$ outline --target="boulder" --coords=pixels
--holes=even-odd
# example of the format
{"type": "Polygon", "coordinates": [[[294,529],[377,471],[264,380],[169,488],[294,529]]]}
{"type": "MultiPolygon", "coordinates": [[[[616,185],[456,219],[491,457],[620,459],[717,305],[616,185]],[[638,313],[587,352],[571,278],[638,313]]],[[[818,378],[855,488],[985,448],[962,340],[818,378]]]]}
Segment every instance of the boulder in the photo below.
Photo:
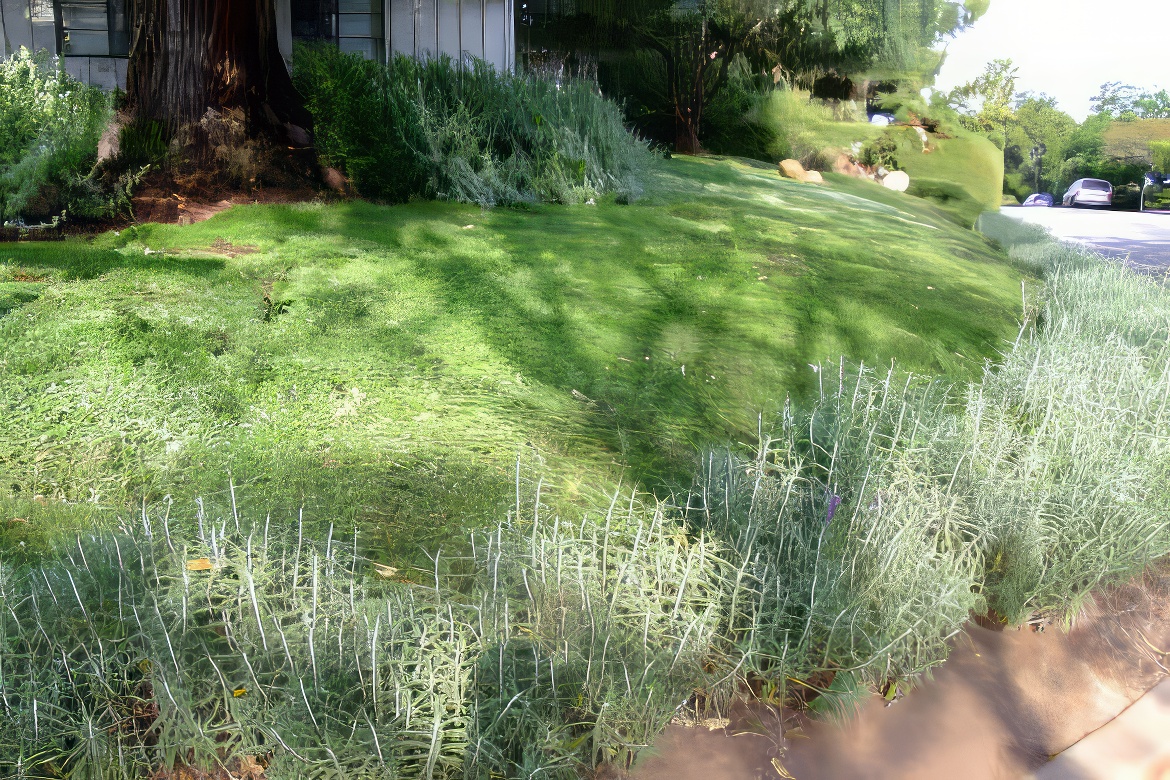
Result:
{"type": "Polygon", "coordinates": [[[310,133],[302,127],[289,123],[285,125],[290,143],[295,147],[300,148],[307,148],[312,146],[312,139],[310,133]]]}
{"type": "Polygon", "coordinates": [[[790,179],[803,180],[807,172],[799,161],[791,159],[787,159],[780,162],[778,167],[780,175],[790,179]]]}
{"type": "Polygon", "coordinates": [[[782,176],[799,181],[810,183],[823,183],[824,181],[820,173],[816,171],[807,171],[799,161],[788,159],[779,163],[779,171],[782,176]]]}
{"type": "Polygon", "coordinates": [[[341,195],[346,196],[351,195],[352,189],[348,179],[338,169],[331,167],[327,167],[322,170],[322,177],[323,181],[327,187],[341,195]]]}
{"type": "Polygon", "coordinates": [[[889,189],[899,192],[906,192],[910,184],[910,176],[903,171],[894,171],[886,175],[882,182],[883,186],[889,189]]]}
{"type": "Polygon", "coordinates": [[[847,154],[841,154],[834,160],[833,169],[835,173],[846,175],[857,178],[865,178],[866,174],[847,154]]]}

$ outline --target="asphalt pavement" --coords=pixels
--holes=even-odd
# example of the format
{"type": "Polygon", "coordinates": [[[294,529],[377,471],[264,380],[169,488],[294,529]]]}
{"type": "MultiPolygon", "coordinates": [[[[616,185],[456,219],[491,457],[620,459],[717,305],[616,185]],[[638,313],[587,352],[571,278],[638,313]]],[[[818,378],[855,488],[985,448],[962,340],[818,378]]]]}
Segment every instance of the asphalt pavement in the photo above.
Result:
{"type": "Polygon", "coordinates": [[[1170,271],[1170,212],[1154,212],[1109,211],[1084,208],[1005,207],[1000,210],[1004,215],[1047,228],[1057,239],[1084,245],[1110,258],[1119,260],[1133,267],[1163,273],[1170,271]]]}

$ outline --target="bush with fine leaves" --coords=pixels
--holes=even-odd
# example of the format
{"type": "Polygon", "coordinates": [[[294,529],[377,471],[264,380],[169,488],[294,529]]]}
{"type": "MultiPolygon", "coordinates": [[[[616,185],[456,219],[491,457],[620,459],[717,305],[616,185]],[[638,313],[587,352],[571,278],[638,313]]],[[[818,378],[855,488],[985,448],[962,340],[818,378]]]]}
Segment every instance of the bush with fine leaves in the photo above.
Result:
{"type": "Polygon", "coordinates": [[[0,219],[37,218],[73,213],[83,216],[97,216],[104,200],[89,176],[97,157],[98,143],[111,115],[112,108],[109,96],[72,78],[43,52],[33,55],[23,48],[8,60],[0,61],[0,219]]]}
{"type": "Polygon", "coordinates": [[[401,55],[386,65],[324,47],[298,50],[293,77],[316,121],[316,144],[324,162],[344,170],[362,196],[392,201],[424,196],[490,205],[531,201],[573,203],[610,193],[622,198],[634,198],[640,191],[639,177],[650,156],[647,147],[624,127],[619,107],[599,95],[593,85],[572,81],[556,82],[536,76],[500,73],[482,61],[464,65],[445,58],[421,62],[401,55]]]}

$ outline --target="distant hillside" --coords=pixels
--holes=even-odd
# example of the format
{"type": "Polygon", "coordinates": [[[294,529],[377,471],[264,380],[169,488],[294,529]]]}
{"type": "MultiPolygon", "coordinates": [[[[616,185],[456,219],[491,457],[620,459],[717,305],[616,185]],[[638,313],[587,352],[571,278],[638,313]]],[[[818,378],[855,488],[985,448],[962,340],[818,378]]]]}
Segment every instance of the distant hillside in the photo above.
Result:
{"type": "Polygon", "coordinates": [[[1113,122],[1103,136],[1106,142],[1105,153],[1107,157],[1130,162],[1142,162],[1149,163],[1151,159],[1148,144],[1151,140],[1170,140],[1170,119],[1146,119],[1125,122],[1119,121],[1113,122]]]}

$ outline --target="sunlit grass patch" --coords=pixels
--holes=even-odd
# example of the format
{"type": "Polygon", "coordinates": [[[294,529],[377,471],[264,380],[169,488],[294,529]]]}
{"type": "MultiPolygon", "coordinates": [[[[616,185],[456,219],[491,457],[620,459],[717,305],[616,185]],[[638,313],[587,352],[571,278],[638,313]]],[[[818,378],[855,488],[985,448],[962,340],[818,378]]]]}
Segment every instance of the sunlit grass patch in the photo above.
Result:
{"type": "Polygon", "coordinates": [[[930,204],[836,177],[824,188],[783,181],[772,171],[728,161],[677,159],[660,163],[641,202],[493,210],[434,201],[387,207],[361,203],[237,207],[194,227],[142,225],[87,241],[0,245],[0,282],[8,311],[0,320],[0,398],[7,424],[0,433],[0,495],[17,501],[40,495],[69,507],[88,501],[109,517],[162,497],[223,503],[228,473],[240,492],[283,516],[304,507],[370,532],[400,552],[497,513],[519,451],[543,469],[548,499],[569,503],[632,481],[663,494],[688,482],[697,448],[756,436],[759,416],[780,410],[787,396],[806,400],[818,383],[808,365],[839,358],[971,378],[1017,333],[1020,274],[979,236],[957,229],[930,204]]]}

